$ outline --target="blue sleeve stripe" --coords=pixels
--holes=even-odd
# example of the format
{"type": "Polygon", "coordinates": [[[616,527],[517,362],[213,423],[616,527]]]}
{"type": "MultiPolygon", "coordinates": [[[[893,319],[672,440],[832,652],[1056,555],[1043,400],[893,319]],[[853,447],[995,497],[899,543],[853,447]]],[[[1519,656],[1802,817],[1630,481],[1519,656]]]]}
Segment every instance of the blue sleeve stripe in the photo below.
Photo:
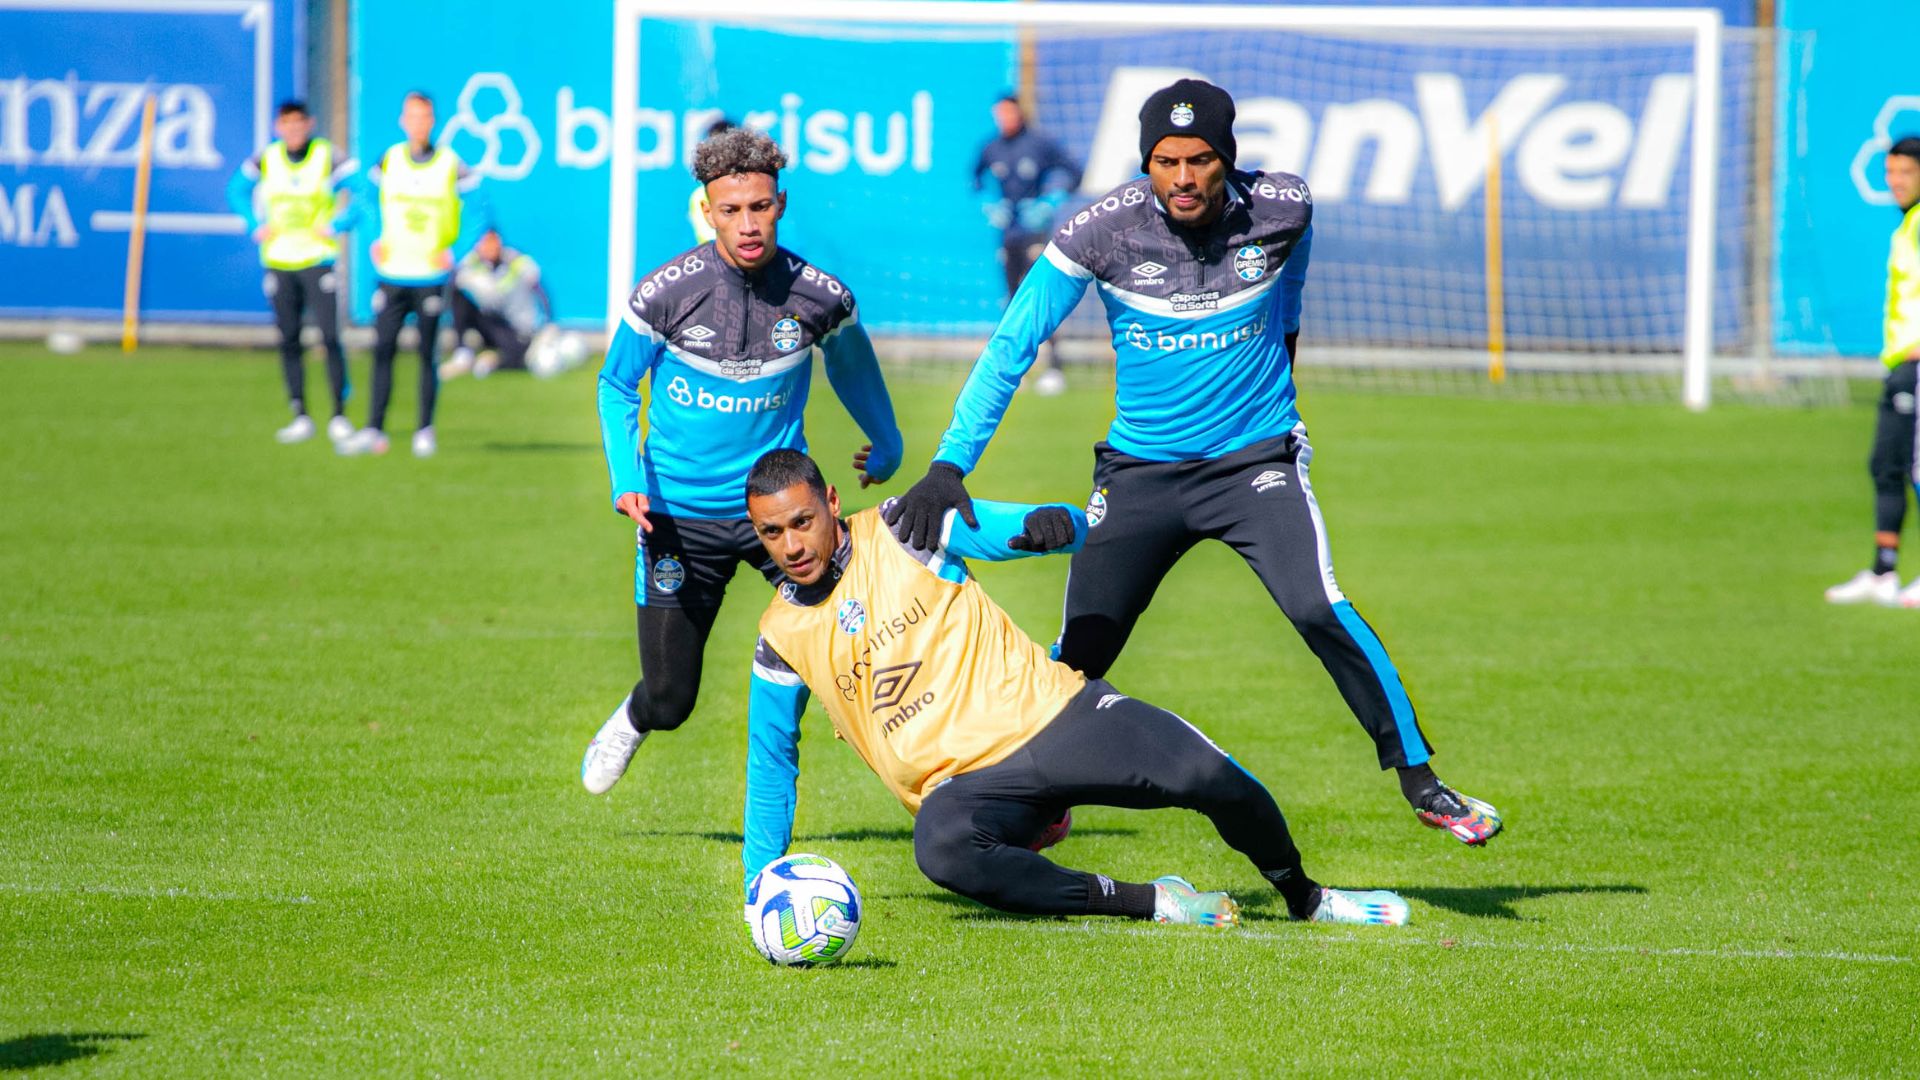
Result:
{"type": "Polygon", "coordinates": [[[1403,752],[1409,766],[1422,764],[1431,758],[1425,740],[1419,730],[1413,707],[1400,677],[1383,644],[1375,633],[1349,602],[1343,599],[1332,606],[1338,620],[1360,647],[1387,697],[1403,752]]]}

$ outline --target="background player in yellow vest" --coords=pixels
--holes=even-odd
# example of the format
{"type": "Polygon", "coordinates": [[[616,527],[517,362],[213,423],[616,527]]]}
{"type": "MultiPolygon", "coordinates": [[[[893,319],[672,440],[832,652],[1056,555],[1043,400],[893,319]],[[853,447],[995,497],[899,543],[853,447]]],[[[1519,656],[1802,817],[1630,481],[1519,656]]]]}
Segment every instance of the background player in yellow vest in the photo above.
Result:
{"type": "Polygon", "coordinates": [[[799,718],[810,691],[818,694],[834,728],[916,818],[913,843],[919,868],[936,884],[1002,911],[1050,915],[1103,915],[1215,926],[1237,923],[1238,907],[1225,892],[1202,892],[1178,876],[1135,884],[1061,866],[1038,853],[1036,841],[1073,805],[1196,809],[1280,892],[1292,917],[1323,922],[1405,924],[1407,902],[1389,891],[1353,892],[1322,887],[1307,876],[1280,810],[1259,781],[1186,721],[1053,660],[991,601],[968,571],[963,558],[997,560],[1080,547],[1088,527],[1083,512],[1065,505],[1029,506],[975,501],[975,525],[952,513],[930,548],[897,539],[874,508],[841,520],[838,496],[805,453],[783,448],[761,456],[747,479],[747,508],[756,534],[783,575],[778,591],[762,618],[752,677],[743,857],[748,881],[790,843],[798,765],[799,718]]]}
{"type": "Polygon", "coordinates": [[[1888,370],[1879,408],[1869,466],[1876,492],[1875,556],[1871,568],[1826,591],[1826,600],[1836,603],[1874,603],[1920,610],[1920,575],[1902,591],[1897,572],[1898,544],[1906,513],[1909,486],[1920,496],[1920,463],[1917,459],[1916,372],[1920,367],[1920,136],[1908,136],[1893,143],[1886,153],[1885,169],[1889,192],[1904,216],[1891,241],[1882,358],[1888,370]]]}
{"type": "Polygon", "coordinates": [[[390,446],[384,428],[399,334],[410,314],[415,318],[419,339],[419,422],[411,444],[416,457],[432,456],[437,447],[433,423],[438,384],[435,356],[440,316],[446,308],[448,284],[458,256],[468,249],[484,224],[485,215],[474,199],[478,180],[449,148],[434,145],[435,106],[428,95],[415,90],[405,96],[399,122],[407,138],[388,149],[365,175],[362,197],[356,200],[348,216],[353,221],[372,219],[379,230],[370,252],[379,284],[374,298],[375,324],[372,390],[367,424],[338,445],[343,454],[384,454],[390,446]]]}
{"type": "Polygon", "coordinates": [[[338,321],[335,222],[342,185],[358,170],[356,161],[339,162],[329,140],[312,137],[313,121],[304,102],[287,100],[278,107],[274,128],[279,139],[245,162],[228,183],[228,201],[258,245],[265,274],[262,286],[270,301],[279,335],[282,372],[294,419],[275,433],[281,443],[300,443],[314,436],[316,427],[306,408],[302,326],[309,311],[321,334],[332,398],[332,411],[327,433],[336,444],[354,430],[344,415],[344,402],[349,389],[344,355],[338,334],[338,321]]]}

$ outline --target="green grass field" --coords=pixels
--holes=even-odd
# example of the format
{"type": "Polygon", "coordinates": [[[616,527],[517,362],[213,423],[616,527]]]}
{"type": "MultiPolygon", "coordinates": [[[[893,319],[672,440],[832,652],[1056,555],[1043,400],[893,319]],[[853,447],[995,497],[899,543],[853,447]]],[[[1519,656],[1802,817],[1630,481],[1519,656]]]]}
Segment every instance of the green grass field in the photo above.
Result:
{"type": "MultiPolygon", "coordinates": [[[[15,344],[0,354],[0,1068],[131,1075],[1133,1074],[1913,1073],[1920,1048],[1920,612],[1829,608],[1819,595],[1870,555],[1869,412],[1588,406],[1344,395],[1303,389],[1340,578],[1405,670],[1447,778],[1504,809],[1509,832],[1481,851],[1418,827],[1325,676],[1242,564],[1215,545],[1179,565],[1111,677],[1123,689],[1186,714],[1273,788],[1318,878],[1408,894],[1414,925],[1364,932],[1288,924],[1264,883],[1193,814],[1085,809],[1059,859],[1136,881],[1173,871],[1236,893],[1250,917],[1238,932],[1002,916],[940,892],[914,869],[908,818],[813,710],[806,720],[798,843],[846,864],[868,901],[852,961],[821,971],[772,970],[751,949],[737,900],[746,664],[765,587],[743,575],[712,643],[701,705],[685,729],[650,740],[613,794],[594,799],[576,781],[580,750],[633,678],[631,530],[609,513],[588,371],[543,384],[504,377],[444,389],[438,458],[338,459],[323,442],[281,448],[278,373],[267,354],[147,350],[131,362],[98,347],[74,359],[15,344]]],[[[1065,398],[1019,399],[971,487],[983,497],[1080,500],[1112,391],[1087,377],[1065,398]]],[[[984,584],[1038,639],[1054,635],[1066,560],[983,567],[984,584]]],[[[956,374],[896,380],[911,480],[945,423],[956,374]]],[[[811,435],[841,481],[855,432],[819,378],[811,435]]],[[[410,360],[402,359],[397,431],[412,417],[410,360]]]]}

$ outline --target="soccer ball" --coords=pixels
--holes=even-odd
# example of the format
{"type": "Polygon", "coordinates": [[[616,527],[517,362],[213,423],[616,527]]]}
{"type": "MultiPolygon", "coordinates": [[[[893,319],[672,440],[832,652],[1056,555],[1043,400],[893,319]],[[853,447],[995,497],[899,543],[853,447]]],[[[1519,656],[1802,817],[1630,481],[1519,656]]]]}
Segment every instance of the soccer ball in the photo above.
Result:
{"type": "Polygon", "coordinates": [[[538,378],[549,378],[579,366],[586,359],[587,347],[580,335],[549,326],[538,332],[528,352],[526,363],[530,372],[538,378]]]}
{"type": "Polygon", "coordinates": [[[806,967],[835,963],[850,953],[859,929],[861,914],[859,892],[845,870],[826,857],[808,854],[791,854],[775,860],[762,869],[747,889],[746,915],[755,947],[768,961],[778,966],[806,967]]]}

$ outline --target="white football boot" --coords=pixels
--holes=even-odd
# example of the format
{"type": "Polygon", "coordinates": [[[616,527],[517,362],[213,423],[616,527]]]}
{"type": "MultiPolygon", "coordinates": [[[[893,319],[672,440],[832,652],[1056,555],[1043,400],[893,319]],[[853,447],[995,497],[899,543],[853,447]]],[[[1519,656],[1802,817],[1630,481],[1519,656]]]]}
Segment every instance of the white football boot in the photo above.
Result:
{"type": "Polygon", "coordinates": [[[311,418],[303,413],[287,425],[275,431],[275,440],[282,444],[295,444],[309,440],[316,433],[316,426],[311,418]]]}
{"type": "Polygon", "coordinates": [[[1057,367],[1048,367],[1037,376],[1034,387],[1035,393],[1042,397],[1053,397],[1064,393],[1067,388],[1067,381],[1062,371],[1057,367]]]}
{"type": "Polygon", "coordinates": [[[329,439],[336,447],[354,433],[353,424],[343,415],[336,415],[328,423],[326,432],[329,439]]]}
{"type": "Polygon", "coordinates": [[[438,366],[437,373],[440,380],[445,381],[454,379],[472,372],[474,367],[474,351],[464,346],[455,350],[450,358],[438,366]]]}
{"type": "Polygon", "coordinates": [[[430,426],[419,430],[413,436],[411,445],[413,454],[418,458],[425,458],[433,456],[437,449],[437,443],[433,427],[430,426]]]}
{"type": "Polygon", "coordinates": [[[1914,581],[1897,594],[1896,601],[1898,606],[1907,609],[1920,609],[1920,577],[1916,577],[1914,581]]]}
{"type": "Polygon", "coordinates": [[[1165,875],[1151,883],[1155,890],[1155,908],[1152,918],[1157,923],[1222,927],[1238,926],[1239,910],[1237,903],[1225,892],[1202,892],[1185,879],[1176,875],[1165,875]]]}
{"type": "Polygon", "coordinates": [[[390,449],[390,443],[384,432],[371,428],[361,428],[335,444],[336,452],[344,456],[383,455],[390,449]]]}
{"type": "Polygon", "coordinates": [[[1382,925],[1395,926],[1406,925],[1410,919],[1410,907],[1403,898],[1388,890],[1358,891],[1322,887],[1319,905],[1309,919],[1314,922],[1356,925],[1382,925]]]}
{"type": "Polygon", "coordinates": [[[1829,603],[1842,604],[1870,603],[1888,606],[1899,604],[1900,588],[1898,575],[1892,572],[1877,574],[1869,570],[1862,570],[1844,583],[1828,588],[1825,592],[1825,598],[1829,603]]]}
{"type": "Polygon", "coordinates": [[[600,728],[583,755],[580,773],[582,784],[589,793],[598,795],[607,792],[621,779],[645,734],[634,729],[628,716],[630,696],[622,701],[600,728]]]}

